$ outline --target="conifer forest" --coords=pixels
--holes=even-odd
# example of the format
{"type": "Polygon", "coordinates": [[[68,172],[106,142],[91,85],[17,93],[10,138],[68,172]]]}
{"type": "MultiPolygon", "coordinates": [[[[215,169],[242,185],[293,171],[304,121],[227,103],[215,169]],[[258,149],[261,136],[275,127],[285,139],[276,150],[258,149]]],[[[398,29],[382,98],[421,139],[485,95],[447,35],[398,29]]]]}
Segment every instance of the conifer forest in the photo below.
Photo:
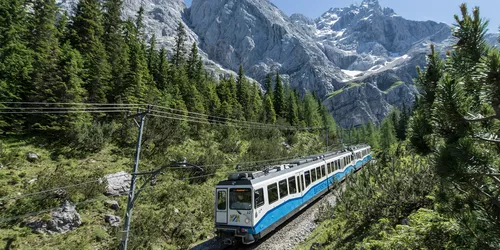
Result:
{"type": "Polygon", "coordinates": [[[109,186],[126,176],[129,184],[141,129],[139,172],[163,168],[162,173],[151,180],[137,175],[139,192],[134,207],[129,234],[129,249],[187,249],[214,237],[214,186],[232,172],[253,170],[303,156],[342,149],[348,145],[367,144],[372,147],[374,160],[370,165],[345,179],[345,190],[332,190],[337,199],[336,206],[322,205],[315,221],[318,225],[307,240],[298,245],[297,249],[500,249],[500,51],[485,41],[487,23],[477,8],[471,9],[464,4],[458,11],[453,29],[456,44],[443,55],[430,46],[426,67],[416,69],[418,76],[414,81],[420,92],[415,101],[393,109],[380,124],[369,123],[353,128],[339,127],[323,102],[324,98],[308,91],[294,89],[276,72],[268,75],[262,84],[246,76],[244,67],[233,73],[207,71],[196,43],[188,45],[185,27],[179,22],[172,52],[160,46],[155,37],[145,35],[144,9],[140,8],[133,19],[122,19],[123,0],[80,0],[71,15],[61,10],[54,0],[0,0],[0,246],[4,249],[119,249],[129,188],[110,190],[109,186]],[[70,224],[63,226],[55,224],[53,212],[62,206],[79,211],[70,224]]]}

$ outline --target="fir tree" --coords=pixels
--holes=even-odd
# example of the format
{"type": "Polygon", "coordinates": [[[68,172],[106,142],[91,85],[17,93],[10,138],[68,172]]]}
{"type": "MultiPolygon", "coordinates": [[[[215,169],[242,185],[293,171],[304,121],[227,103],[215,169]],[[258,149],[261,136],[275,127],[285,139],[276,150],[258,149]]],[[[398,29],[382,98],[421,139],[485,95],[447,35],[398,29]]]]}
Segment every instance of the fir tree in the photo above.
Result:
{"type": "Polygon", "coordinates": [[[110,89],[109,83],[111,76],[111,70],[107,60],[107,56],[105,47],[102,41],[103,32],[102,19],[102,12],[99,0],[81,0],[77,5],[71,28],[72,45],[81,53],[84,59],[85,71],[84,77],[85,87],[88,93],[87,101],[93,103],[105,103],[107,100],[106,95],[110,89]]]}
{"type": "Polygon", "coordinates": [[[237,91],[236,92],[237,96],[236,97],[240,105],[242,106],[245,118],[249,121],[253,115],[253,107],[250,106],[250,100],[249,85],[246,78],[244,73],[243,66],[240,64],[238,75],[236,83],[236,87],[237,91]]]}
{"type": "Polygon", "coordinates": [[[197,80],[199,79],[195,79],[198,72],[198,59],[199,61],[198,48],[196,42],[194,42],[192,46],[191,51],[188,58],[187,65],[187,73],[189,78],[192,79],[197,80]]]}
{"type": "Polygon", "coordinates": [[[403,103],[400,117],[399,121],[397,125],[397,138],[401,141],[407,140],[406,139],[406,132],[409,116],[407,108],[405,103],[403,103]]]}
{"type": "Polygon", "coordinates": [[[175,39],[175,45],[172,59],[172,63],[176,66],[178,67],[184,64],[185,60],[185,57],[187,53],[186,51],[185,44],[187,38],[187,34],[182,23],[180,21],[178,24],[177,33],[175,39]]]}
{"type": "MultiPolygon", "coordinates": [[[[0,101],[20,101],[25,99],[25,88],[26,84],[29,80],[32,67],[32,53],[28,47],[26,40],[28,34],[26,12],[24,5],[25,1],[19,0],[0,1],[0,101]]],[[[17,122],[13,116],[4,116],[5,122],[4,126],[16,126],[17,122]]],[[[0,121],[0,127],[2,122],[0,121]]]]}
{"type": "Polygon", "coordinates": [[[153,73],[154,80],[156,83],[157,88],[161,91],[163,91],[167,90],[168,83],[169,65],[167,58],[167,54],[166,49],[162,47],[158,56],[158,60],[154,70],[153,73]]]}
{"type": "Polygon", "coordinates": [[[121,17],[121,9],[123,4],[123,0],[106,0],[104,3],[104,19],[103,23],[104,31],[103,40],[105,44],[109,64],[111,70],[110,91],[107,96],[108,102],[116,102],[125,95],[124,91],[125,87],[124,83],[126,80],[126,76],[129,70],[129,51],[127,43],[125,41],[123,34],[124,26],[121,17]]]}
{"type": "Polygon", "coordinates": [[[286,116],[285,112],[286,108],[285,102],[284,89],[279,73],[277,73],[276,76],[276,82],[274,94],[274,102],[276,114],[281,117],[285,117],[286,116]]]}
{"type": "Polygon", "coordinates": [[[381,150],[385,152],[389,152],[390,149],[393,144],[396,143],[395,130],[394,126],[393,119],[389,118],[387,118],[382,121],[382,124],[380,130],[380,146],[381,150]]]}
{"type": "Polygon", "coordinates": [[[266,77],[264,86],[266,91],[266,95],[270,95],[272,100],[274,98],[273,95],[273,93],[272,78],[271,74],[267,74],[266,77]]]}
{"type": "Polygon", "coordinates": [[[275,113],[273,102],[270,96],[268,95],[266,95],[264,101],[264,109],[263,116],[262,118],[263,122],[273,124],[276,122],[276,111],[275,113]]]}
{"type": "Polygon", "coordinates": [[[305,120],[306,126],[311,127],[316,127],[321,126],[321,118],[318,112],[319,110],[318,103],[316,99],[314,97],[312,93],[308,92],[306,92],[306,94],[304,98],[304,110],[305,120]]]}
{"type": "Polygon", "coordinates": [[[287,121],[293,126],[298,126],[299,122],[298,111],[297,102],[295,94],[293,91],[290,91],[289,94],[288,104],[287,113],[287,121]]]}
{"type": "Polygon", "coordinates": [[[125,81],[123,101],[129,103],[142,103],[146,102],[146,98],[148,93],[148,89],[152,88],[152,80],[149,73],[147,65],[146,52],[143,45],[143,39],[140,34],[139,29],[143,26],[138,21],[141,17],[141,12],[139,10],[135,24],[129,20],[126,25],[127,31],[126,41],[130,50],[129,59],[129,70],[125,81]]]}

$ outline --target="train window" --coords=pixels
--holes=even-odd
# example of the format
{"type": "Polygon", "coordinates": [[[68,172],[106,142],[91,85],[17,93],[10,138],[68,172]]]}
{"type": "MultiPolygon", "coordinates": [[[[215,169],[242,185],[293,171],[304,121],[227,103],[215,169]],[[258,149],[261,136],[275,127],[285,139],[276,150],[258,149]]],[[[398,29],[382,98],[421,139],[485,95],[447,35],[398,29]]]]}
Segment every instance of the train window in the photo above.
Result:
{"type": "Polygon", "coordinates": [[[317,177],[316,173],[316,169],[312,169],[310,170],[311,172],[311,182],[314,183],[316,181],[317,177]]]}
{"type": "Polygon", "coordinates": [[[279,182],[279,190],[280,198],[283,198],[287,196],[288,194],[287,180],[285,179],[280,181],[279,182]]]}
{"type": "Polygon", "coordinates": [[[268,199],[268,203],[271,204],[278,200],[279,199],[278,194],[278,190],[277,183],[273,183],[273,184],[267,186],[268,199]]]}
{"type": "Polygon", "coordinates": [[[225,211],[227,208],[227,197],[225,189],[224,191],[221,190],[217,192],[217,209],[221,211],[225,211]]]}
{"type": "Polygon", "coordinates": [[[302,187],[302,191],[305,190],[306,187],[304,181],[304,177],[305,176],[301,175],[301,181],[300,182],[302,187]]]}
{"type": "Polygon", "coordinates": [[[289,190],[290,194],[294,194],[297,193],[297,187],[295,179],[295,177],[290,177],[289,179],[288,177],[288,182],[289,190]]]}
{"type": "Polygon", "coordinates": [[[300,177],[299,176],[295,177],[298,179],[296,179],[298,184],[298,189],[299,193],[302,192],[302,184],[300,180],[300,177]]]}
{"type": "Polygon", "coordinates": [[[251,189],[249,188],[231,188],[229,193],[230,199],[230,209],[237,210],[251,210],[252,208],[252,198],[251,189]]]}
{"type": "Polygon", "coordinates": [[[264,197],[263,188],[257,189],[259,190],[254,191],[254,207],[257,208],[262,206],[263,204],[264,206],[264,197]]]}
{"type": "Polygon", "coordinates": [[[316,170],[317,174],[317,178],[318,180],[322,178],[322,176],[321,167],[317,167],[316,170]]]}
{"type": "Polygon", "coordinates": [[[308,171],[304,172],[305,182],[305,187],[308,187],[310,185],[311,181],[310,177],[310,173],[311,172],[308,171]]]}
{"type": "Polygon", "coordinates": [[[326,168],[324,164],[321,169],[322,175],[323,177],[326,176],[326,168]]]}

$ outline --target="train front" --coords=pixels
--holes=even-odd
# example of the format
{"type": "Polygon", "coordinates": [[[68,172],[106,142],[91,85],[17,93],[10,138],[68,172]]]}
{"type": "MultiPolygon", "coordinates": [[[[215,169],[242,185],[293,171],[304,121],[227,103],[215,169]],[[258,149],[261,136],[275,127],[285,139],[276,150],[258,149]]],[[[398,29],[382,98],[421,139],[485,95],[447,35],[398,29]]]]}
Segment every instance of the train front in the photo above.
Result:
{"type": "Polygon", "coordinates": [[[229,179],[219,182],[216,187],[215,194],[215,227],[217,232],[217,236],[223,239],[225,245],[233,245],[240,241],[244,244],[251,244],[255,242],[253,225],[253,189],[249,178],[246,178],[247,174],[240,174],[244,177],[242,179],[239,174],[232,174],[229,179]]]}

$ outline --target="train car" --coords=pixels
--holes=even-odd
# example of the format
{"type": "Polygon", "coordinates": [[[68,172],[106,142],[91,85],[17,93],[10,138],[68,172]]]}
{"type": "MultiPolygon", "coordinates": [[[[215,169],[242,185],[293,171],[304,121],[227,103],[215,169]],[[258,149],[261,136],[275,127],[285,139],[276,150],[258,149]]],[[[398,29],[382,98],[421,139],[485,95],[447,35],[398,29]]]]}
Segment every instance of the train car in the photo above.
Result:
{"type": "Polygon", "coordinates": [[[251,244],[263,237],[331,189],[335,183],[343,180],[347,174],[358,170],[371,160],[371,146],[355,146],[345,150],[306,157],[268,168],[264,171],[242,172],[231,174],[228,179],[217,183],[215,191],[215,227],[218,237],[223,238],[225,245],[233,245],[240,241],[244,244],[251,244]]]}

